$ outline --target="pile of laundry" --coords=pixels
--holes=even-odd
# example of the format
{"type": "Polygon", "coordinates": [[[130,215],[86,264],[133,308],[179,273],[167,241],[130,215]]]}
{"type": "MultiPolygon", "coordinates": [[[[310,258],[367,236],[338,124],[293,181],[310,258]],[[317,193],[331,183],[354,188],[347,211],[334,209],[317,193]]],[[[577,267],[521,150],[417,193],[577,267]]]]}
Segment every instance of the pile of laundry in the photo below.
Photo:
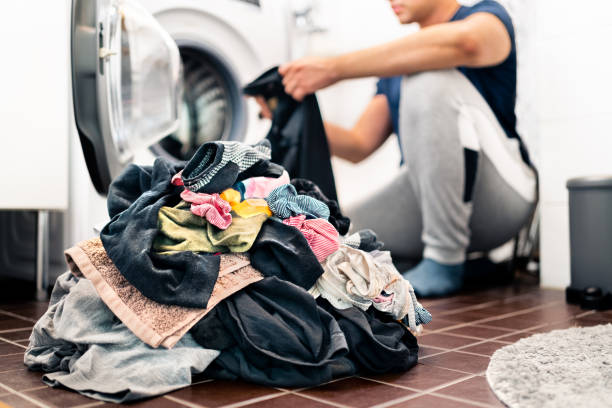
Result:
{"type": "Polygon", "coordinates": [[[418,344],[414,336],[432,317],[419,303],[409,282],[401,276],[371,229],[348,235],[350,220],[342,214],[337,202],[325,196],[316,184],[306,179],[292,179],[282,166],[271,162],[270,142],[265,139],[254,145],[232,142],[210,142],[202,145],[188,163],[178,163],[158,157],[153,166],[131,165],[112,183],[108,197],[110,221],[96,238],[79,243],[65,252],[70,271],[60,276],[55,285],[48,310],[35,325],[24,360],[29,369],[46,371],[43,380],[51,386],[63,386],[104,401],[123,402],[160,394],[189,385],[194,374],[217,379],[240,379],[271,386],[312,386],[351,374],[405,371],[417,363],[418,344]]]}

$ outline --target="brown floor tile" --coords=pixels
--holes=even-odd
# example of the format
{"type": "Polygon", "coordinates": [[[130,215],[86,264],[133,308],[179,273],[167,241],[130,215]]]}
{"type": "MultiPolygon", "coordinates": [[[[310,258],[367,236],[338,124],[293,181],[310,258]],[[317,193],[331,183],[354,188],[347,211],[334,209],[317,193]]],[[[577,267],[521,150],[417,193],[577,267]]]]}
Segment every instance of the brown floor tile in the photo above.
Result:
{"type": "Polygon", "coordinates": [[[0,320],[0,336],[2,335],[1,331],[7,330],[11,330],[19,328],[31,328],[34,324],[33,322],[13,317],[2,316],[0,320]]]}
{"type": "MultiPolygon", "coordinates": [[[[10,355],[0,356],[0,372],[4,372],[8,371],[19,370],[25,368],[23,361],[24,357],[23,353],[14,354],[10,355]]],[[[0,392],[2,392],[1,388],[0,392]]]]}
{"type": "Polygon", "coordinates": [[[528,331],[524,331],[526,332],[515,332],[509,335],[501,337],[496,339],[496,341],[501,341],[505,342],[514,343],[523,338],[526,338],[531,336],[536,333],[528,331]]]}
{"type": "Polygon", "coordinates": [[[473,374],[477,374],[487,369],[489,361],[489,357],[479,356],[458,352],[449,352],[421,359],[420,361],[422,364],[429,365],[461,371],[473,374]]]}
{"type": "Polygon", "coordinates": [[[0,408],[10,407],[11,408],[37,408],[39,406],[15,394],[10,394],[5,396],[0,397],[0,408]]]}
{"type": "Polygon", "coordinates": [[[418,355],[419,359],[430,355],[436,354],[447,351],[448,350],[425,346],[419,344],[419,351],[418,355]]]}
{"type": "Polygon", "coordinates": [[[247,405],[244,407],[255,408],[284,408],[288,407],[295,408],[329,408],[334,406],[332,405],[310,399],[299,395],[299,394],[288,394],[262,401],[247,405]]]}
{"type": "Polygon", "coordinates": [[[336,403],[358,408],[371,406],[412,394],[414,391],[404,389],[358,378],[348,378],[304,391],[299,393],[305,394],[336,403]]]}
{"type": "Polygon", "coordinates": [[[422,391],[454,381],[466,376],[467,374],[457,372],[438,367],[422,364],[418,364],[407,372],[399,374],[391,374],[381,375],[371,378],[377,380],[392,384],[404,386],[422,391]]]}
{"type": "Polygon", "coordinates": [[[432,331],[437,330],[443,329],[452,326],[459,324],[456,321],[448,320],[441,318],[439,318],[434,315],[434,316],[431,322],[424,325],[423,326],[423,334],[425,334],[432,331]]]}
{"type": "Polygon", "coordinates": [[[121,407],[138,408],[184,408],[189,406],[171,400],[164,397],[158,397],[156,398],[144,400],[140,402],[131,403],[128,405],[124,404],[120,404],[106,403],[99,406],[99,408],[117,408],[121,407]]]}
{"type": "Polygon", "coordinates": [[[10,340],[14,341],[19,340],[29,339],[29,337],[31,333],[31,329],[24,329],[26,330],[21,330],[8,332],[0,333],[0,337],[10,340]]]}
{"type": "Polygon", "coordinates": [[[476,405],[460,402],[453,400],[431,395],[424,395],[404,402],[393,405],[389,408],[435,408],[466,408],[475,407],[476,405]]]}
{"type": "Polygon", "coordinates": [[[0,305],[0,311],[6,311],[12,313],[17,314],[21,316],[36,320],[44,314],[48,308],[48,302],[29,302],[27,303],[20,303],[9,305],[0,305]]]}
{"type": "Polygon", "coordinates": [[[509,329],[519,330],[523,330],[538,326],[542,324],[542,322],[534,321],[527,320],[519,316],[509,317],[505,318],[497,319],[483,323],[487,326],[494,327],[499,327],[509,329]]]}
{"type": "Polygon", "coordinates": [[[75,392],[62,389],[52,388],[48,387],[43,389],[25,392],[24,394],[42,402],[49,407],[58,408],[67,408],[79,405],[94,403],[96,400],[83,396],[75,392]]]}
{"type": "Polygon", "coordinates": [[[490,389],[485,377],[474,377],[469,379],[442,389],[436,391],[436,393],[464,399],[494,406],[503,406],[499,401],[495,395],[490,389]]]}
{"type": "Polygon", "coordinates": [[[439,333],[433,333],[424,335],[419,338],[419,344],[422,344],[426,346],[430,346],[447,349],[452,349],[468,345],[479,341],[480,340],[463,337],[460,337],[447,334],[439,333]]]}
{"type": "Polygon", "coordinates": [[[483,343],[467,347],[468,348],[462,348],[461,351],[475,353],[488,356],[492,356],[495,351],[500,348],[508,345],[508,344],[495,341],[489,341],[483,343]]]}
{"type": "Polygon", "coordinates": [[[483,313],[479,310],[475,311],[469,311],[457,313],[455,314],[445,315],[442,317],[446,320],[450,320],[456,322],[456,324],[461,323],[468,323],[483,319],[489,318],[492,316],[489,314],[483,313]]]}
{"type": "Polygon", "coordinates": [[[562,321],[569,319],[580,313],[585,313],[579,307],[568,305],[556,305],[551,307],[547,307],[522,314],[517,315],[516,317],[520,317],[526,320],[539,322],[540,323],[550,323],[562,321]]]}
{"type": "Polygon", "coordinates": [[[475,337],[482,339],[487,339],[504,335],[508,334],[509,332],[505,330],[485,327],[473,325],[462,326],[462,327],[442,332],[448,334],[452,334],[468,336],[475,337]]]}
{"type": "Polygon", "coordinates": [[[0,340],[0,356],[1,356],[9,354],[22,353],[26,350],[24,348],[5,342],[0,340]]]}
{"type": "Polygon", "coordinates": [[[436,313],[441,315],[445,312],[455,311],[455,310],[467,308],[474,307],[474,303],[470,302],[460,301],[453,301],[453,302],[437,304],[431,306],[427,309],[433,314],[437,314],[436,313]]]}
{"type": "Polygon", "coordinates": [[[25,368],[19,370],[0,373],[0,383],[7,385],[16,391],[20,391],[33,388],[46,386],[41,379],[43,373],[30,371],[25,368]]]}
{"type": "Polygon", "coordinates": [[[169,395],[179,399],[203,405],[207,407],[217,407],[271,394],[279,393],[281,392],[275,389],[257,385],[239,381],[234,382],[226,381],[212,381],[191,386],[174,392],[169,395]]]}

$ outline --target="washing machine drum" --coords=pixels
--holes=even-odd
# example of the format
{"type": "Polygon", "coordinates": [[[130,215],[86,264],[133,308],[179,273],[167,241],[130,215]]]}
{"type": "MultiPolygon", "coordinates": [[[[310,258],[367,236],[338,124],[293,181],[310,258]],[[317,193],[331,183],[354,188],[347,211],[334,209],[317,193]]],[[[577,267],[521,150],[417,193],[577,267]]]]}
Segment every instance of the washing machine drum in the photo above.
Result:
{"type": "Polygon", "coordinates": [[[203,143],[218,140],[243,140],[245,134],[246,114],[246,107],[241,91],[239,80],[233,73],[226,62],[212,50],[196,44],[184,44],[179,41],[179,50],[183,65],[183,96],[180,111],[180,125],[178,130],[151,147],[151,151],[157,155],[173,159],[188,160],[203,143]]]}

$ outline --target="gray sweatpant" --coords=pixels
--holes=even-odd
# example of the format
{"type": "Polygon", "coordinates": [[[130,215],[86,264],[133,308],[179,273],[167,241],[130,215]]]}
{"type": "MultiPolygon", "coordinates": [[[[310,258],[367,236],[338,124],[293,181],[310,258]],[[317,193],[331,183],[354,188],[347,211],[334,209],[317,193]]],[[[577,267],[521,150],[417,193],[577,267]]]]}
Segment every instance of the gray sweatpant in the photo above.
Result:
{"type": "Polygon", "coordinates": [[[416,259],[422,256],[447,264],[464,262],[467,252],[491,250],[515,236],[529,218],[535,206],[536,180],[534,172],[520,157],[518,141],[508,138],[485,100],[465,76],[456,70],[438,70],[403,77],[399,116],[399,134],[406,162],[397,177],[345,211],[353,223],[350,229],[372,228],[396,258],[416,259]]]}

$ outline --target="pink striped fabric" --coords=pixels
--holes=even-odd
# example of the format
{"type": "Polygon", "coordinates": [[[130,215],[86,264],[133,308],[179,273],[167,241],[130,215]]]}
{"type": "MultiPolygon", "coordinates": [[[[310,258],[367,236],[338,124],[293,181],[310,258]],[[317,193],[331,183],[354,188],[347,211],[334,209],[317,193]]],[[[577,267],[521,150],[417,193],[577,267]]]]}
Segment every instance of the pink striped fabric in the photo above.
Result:
{"type": "Polygon", "coordinates": [[[219,193],[212,194],[196,193],[186,189],[180,195],[184,201],[191,203],[190,211],[194,214],[204,218],[211,224],[223,230],[227,229],[232,222],[231,209],[231,205],[226,201],[220,198],[219,193]]]}
{"type": "Polygon", "coordinates": [[[326,220],[321,218],[311,219],[307,220],[305,215],[299,215],[283,220],[283,223],[298,228],[303,234],[319,262],[323,262],[327,257],[338,250],[339,246],[339,235],[337,230],[326,220]]]}
{"type": "Polygon", "coordinates": [[[263,177],[252,177],[242,181],[245,186],[245,198],[267,198],[271,191],[280,186],[291,183],[290,182],[289,174],[284,170],[282,174],[279,178],[263,177]]]}

